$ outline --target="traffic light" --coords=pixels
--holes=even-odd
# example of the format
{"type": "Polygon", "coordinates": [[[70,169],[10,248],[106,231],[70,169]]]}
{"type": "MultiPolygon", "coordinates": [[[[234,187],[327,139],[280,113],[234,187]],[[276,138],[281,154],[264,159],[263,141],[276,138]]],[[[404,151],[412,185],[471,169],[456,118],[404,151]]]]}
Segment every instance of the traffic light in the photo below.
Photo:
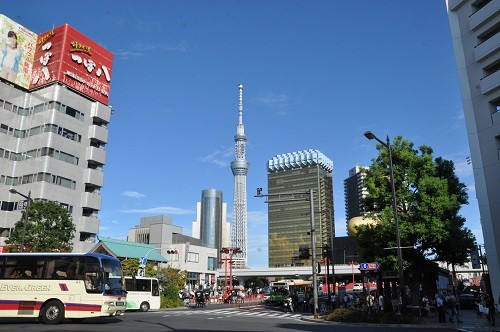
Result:
{"type": "Polygon", "coordinates": [[[177,249],[173,249],[171,250],[167,250],[167,254],[178,254],[178,250],[177,249]]]}
{"type": "Polygon", "coordinates": [[[299,247],[299,259],[309,259],[311,256],[309,251],[309,247],[307,246],[303,246],[299,247]]]}

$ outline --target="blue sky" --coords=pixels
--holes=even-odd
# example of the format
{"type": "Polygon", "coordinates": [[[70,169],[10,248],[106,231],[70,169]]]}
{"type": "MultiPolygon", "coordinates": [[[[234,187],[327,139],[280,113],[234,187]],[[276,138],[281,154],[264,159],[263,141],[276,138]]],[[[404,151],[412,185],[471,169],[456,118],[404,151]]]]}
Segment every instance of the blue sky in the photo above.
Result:
{"type": "Polygon", "coordinates": [[[381,2],[369,0],[351,1],[260,1],[164,1],[94,1],[0,1],[0,12],[37,33],[67,23],[114,53],[110,100],[114,111],[109,128],[102,206],[100,235],[125,240],[129,228],[138,225],[141,217],[164,214],[172,217],[175,225],[182,226],[185,234],[191,235],[191,222],[195,220],[196,203],[204,189],[215,188],[223,191],[230,221],[232,208],[233,178],[229,165],[234,158],[234,137],[238,118],[238,84],[244,84],[243,100],[245,132],[247,136],[247,159],[251,164],[247,180],[248,208],[248,262],[251,267],[267,267],[267,206],[264,201],[253,197],[258,186],[267,190],[266,161],[275,155],[312,148],[319,150],[334,161],[334,195],[336,236],[346,236],[343,184],[350,168],[356,165],[369,165],[377,153],[374,143],[362,135],[368,129],[380,137],[401,135],[417,145],[429,144],[437,155],[455,162],[457,176],[469,187],[469,204],[461,212],[479,242],[483,243],[471,165],[466,162],[469,150],[445,1],[434,0],[406,1],[389,0],[381,2]]]}

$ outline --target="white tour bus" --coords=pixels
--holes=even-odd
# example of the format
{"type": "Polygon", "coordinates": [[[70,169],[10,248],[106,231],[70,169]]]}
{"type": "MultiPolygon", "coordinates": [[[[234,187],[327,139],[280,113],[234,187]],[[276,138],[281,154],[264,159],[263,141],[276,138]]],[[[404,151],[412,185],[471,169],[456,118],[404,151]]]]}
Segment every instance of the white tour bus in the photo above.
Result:
{"type": "Polygon", "coordinates": [[[41,319],[45,324],[56,324],[67,318],[74,321],[81,321],[86,318],[92,317],[122,315],[126,308],[126,293],[123,288],[124,279],[120,261],[112,256],[90,253],[83,254],[61,253],[2,253],[0,257],[0,317],[32,317],[41,319]]]}
{"type": "Polygon", "coordinates": [[[160,294],[159,283],[157,278],[137,276],[133,277],[125,276],[125,288],[127,292],[127,310],[138,310],[144,312],[148,311],[149,309],[156,310],[160,309],[160,294]]]}

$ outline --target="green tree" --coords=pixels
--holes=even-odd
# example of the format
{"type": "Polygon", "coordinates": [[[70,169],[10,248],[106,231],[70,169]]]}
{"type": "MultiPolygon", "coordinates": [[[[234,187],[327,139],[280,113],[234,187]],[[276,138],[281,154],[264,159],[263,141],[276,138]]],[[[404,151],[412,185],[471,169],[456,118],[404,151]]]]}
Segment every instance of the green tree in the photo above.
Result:
{"type": "Polygon", "coordinates": [[[161,302],[161,307],[168,308],[181,306],[183,305],[182,301],[179,297],[179,292],[183,290],[186,284],[187,280],[187,271],[182,271],[169,267],[160,269],[156,274],[155,277],[158,278],[159,282],[162,287],[161,302]]]}
{"type": "Polygon", "coordinates": [[[265,284],[261,277],[252,277],[245,280],[244,285],[245,289],[252,289],[253,292],[256,293],[256,291],[259,287],[260,288],[264,287],[265,284]]]}
{"type": "MultiPolygon", "coordinates": [[[[453,162],[439,158],[434,159],[432,148],[424,145],[415,150],[412,143],[397,136],[391,146],[400,235],[405,272],[405,280],[412,292],[412,299],[418,299],[418,287],[422,273],[430,267],[433,260],[442,260],[455,264],[463,264],[467,259],[471,246],[475,241],[474,235],[464,226],[465,219],[459,215],[460,206],[467,203],[468,198],[465,185],[461,183],[455,175],[453,162]]],[[[372,162],[365,181],[368,193],[362,204],[371,217],[378,222],[374,225],[359,227],[358,237],[361,258],[378,261],[383,269],[391,271],[398,271],[396,250],[388,250],[383,248],[393,248],[397,246],[396,242],[388,152],[384,145],[378,144],[379,155],[372,162]]]]}
{"type": "Polygon", "coordinates": [[[72,218],[69,212],[58,204],[51,202],[35,201],[30,204],[29,209],[22,212],[22,217],[15,225],[6,243],[10,245],[20,245],[22,241],[23,227],[25,220],[25,214],[28,213],[28,220],[26,223],[26,228],[24,240],[26,252],[70,252],[73,246],[72,242],[75,231],[75,226],[73,223],[72,218]]]}
{"type": "MultiPolygon", "coordinates": [[[[121,261],[123,271],[125,276],[136,276],[139,269],[139,259],[132,258],[121,261]]],[[[153,263],[148,263],[146,264],[144,276],[155,276],[157,272],[153,263]]]]}
{"type": "Polygon", "coordinates": [[[131,258],[129,259],[128,259],[121,261],[122,268],[125,276],[136,276],[138,271],[139,265],[138,259],[131,258]]]}

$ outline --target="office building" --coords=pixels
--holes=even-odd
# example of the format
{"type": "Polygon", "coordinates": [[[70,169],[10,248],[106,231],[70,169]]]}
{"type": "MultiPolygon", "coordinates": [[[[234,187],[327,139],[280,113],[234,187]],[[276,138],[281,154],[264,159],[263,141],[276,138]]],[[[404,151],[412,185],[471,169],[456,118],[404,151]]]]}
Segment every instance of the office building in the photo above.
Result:
{"type": "Polygon", "coordinates": [[[234,189],[232,219],[230,234],[232,248],[239,248],[240,252],[233,256],[233,268],[247,268],[247,208],[246,185],[247,174],[249,169],[250,164],[246,159],[246,136],[244,132],[243,117],[243,85],[239,84],[239,91],[238,123],[236,133],[234,137],[235,145],[235,159],[231,164],[231,168],[234,178],[234,189]]]}
{"type": "Polygon", "coordinates": [[[127,241],[104,239],[99,239],[106,243],[111,242],[115,244],[120,244],[119,248],[124,252],[129,252],[132,256],[135,252],[133,242],[151,245],[152,249],[156,249],[168,262],[164,265],[159,266],[164,267],[168,266],[181,271],[187,271],[187,284],[190,289],[197,289],[201,286],[205,288],[214,286],[217,278],[217,272],[219,252],[216,249],[202,245],[201,240],[190,236],[184,235],[182,227],[173,225],[171,217],[163,215],[142,217],[139,225],[129,229],[128,234],[127,241]]]}
{"type": "Polygon", "coordinates": [[[223,202],[223,195],[222,191],[215,189],[202,190],[201,202],[197,202],[197,220],[192,225],[192,237],[200,239],[203,246],[217,249],[219,253],[223,247],[230,247],[229,230],[229,226],[226,220],[226,216],[227,204],[223,202]]]}
{"type": "Polygon", "coordinates": [[[362,216],[365,214],[362,205],[362,201],[367,194],[368,193],[364,183],[366,176],[366,171],[367,167],[361,166],[356,166],[349,170],[349,177],[344,180],[345,209],[346,213],[346,225],[347,229],[349,229],[347,226],[349,221],[353,218],[362,216]]]}
{"type": "Polygon", "coordinates": [[[56,202],[69,211],[76,228],[73,243],[73,252],[84,252],[92,249],[99,229],[98,213],[101,207],[100,191],[104,180],[103,168],[106,158],[106,146],[108,139],[108,126],[112,112],[108,102],[112,70],[113,55],[90,39],[68,25],[52,28],[46,32],[37,35],[5,16],[0,15],[0,36],[15,35],[23,52],[20,62],[11,62],[12,68],[3,68],[0,74],[0,226],[0,245],[4,245],[13,227],[20,218],[27,201],[23,195],[32,199],[56,202]],[[20,194],[12,193],[8,190],[15,190],[20,194]]]}
{"type": "Polygon", "coordinates": [[[496,300],[500,292],[500,0],[447,0],[447,7],[461,90],[462,99],[472,164],[474,174],[476,195],[478,202],[485,248],[492,289],[492,294],[496,300]]]}
{"type": "Polygon", "coordinates": [[[332,181],[333,161],[317,150],[310,149],[301,151],[277,155],[267,161],[268,181],[268,233],[269,255],[269,267],[275,267],[299,265],[307,265],[311,262],[298,259],[300,247],[311,247],[311,218],[310,211],[311,205],[307,193],[312,189],[314,193],[314,218],[317,255],[321,258],[322,248],[330,245],[335,234],[333,218],[333,185],[332,181]],[[289,197],[280,201],[278,194],[297,193],[298,195],[293,199],[289,197]]]}

